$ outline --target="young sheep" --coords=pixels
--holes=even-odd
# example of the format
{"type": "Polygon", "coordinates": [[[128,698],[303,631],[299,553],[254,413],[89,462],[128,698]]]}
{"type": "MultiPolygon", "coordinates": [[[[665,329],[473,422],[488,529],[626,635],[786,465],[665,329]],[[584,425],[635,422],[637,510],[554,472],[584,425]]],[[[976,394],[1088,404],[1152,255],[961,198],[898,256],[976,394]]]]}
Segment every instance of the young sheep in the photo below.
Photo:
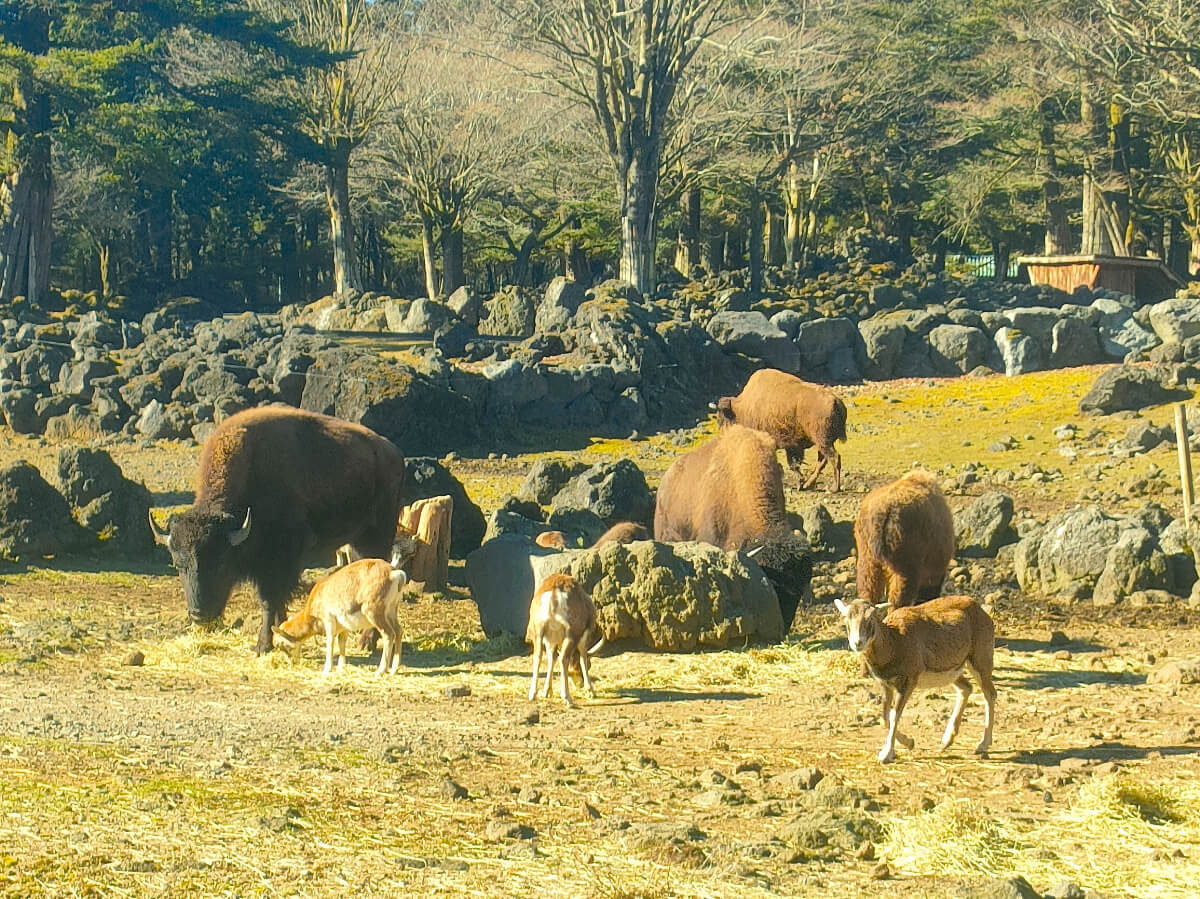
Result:
{"type": "Polygon", "coordinates": [[[376,674],[395,673],[401,661],[402,631],[398,616],[401,589],[407,582],[407,574],[385,561],[377,559],[361,559],[338,569],[313,587],[303,608],[282,624],[272,628],[276,644],[294,655],[300,643],[319,632],[324,632],[326,643],[324,674],[329,674],[332,668],[334,640],[339,643],[339,670],[345,669],[347,632],[375,628],[383,635],[383,648],[376,674]]]}
{"type": "Polygon", "coordinates": [[[836,599],[834,603],[846,623],[850,648],[860,655],[883,689],[883,718],[889,730],[878,760],[886,764],[894,760],[897,740],[907,749],[913,748],[913,741],[898,730],[900,717],[913,691],[953,684],[957,692],[955,705],[943,737],[942,749],[949,747],[956,736],[971,686],[962,669],[969,667],[983,690],[985,702],[985,731],[975,753],[984,756],[992,740],[996,693],[993,678],[994,625],[991,618],[974,599],[964,596],[939,597],[921,605],[891,609],[887,604],[873,605],[860,599],[848,604],[836,599]]]}
{"type": "Polygon", "coordinates": [[[589,643],[598,631],[595,606],[588,594],[574,578],[563,574],[555,574],[545,578],[535,591],[531,600],[526,640],[534,645],[532,676],[527,699],[535,699],[543,647],[549,657],[542,697],[548,697],[556,659],[561,670],[560,696],[566,705],[573,706],[568,679],[568,667],[577,659],[585,688],[591,698],[596,697],[588,666],[588,657],[603,646],[603,638],[589,648],[589,643]]]}

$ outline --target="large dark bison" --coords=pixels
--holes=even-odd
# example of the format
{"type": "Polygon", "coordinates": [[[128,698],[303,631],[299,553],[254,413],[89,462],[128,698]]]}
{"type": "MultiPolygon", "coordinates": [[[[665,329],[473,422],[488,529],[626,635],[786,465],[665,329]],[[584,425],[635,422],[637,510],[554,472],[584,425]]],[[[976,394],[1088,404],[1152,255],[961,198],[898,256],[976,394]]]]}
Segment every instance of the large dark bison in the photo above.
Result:
{"type": "Polygon", "coordinates": [[[738,397],[720,397],[717,404],[718,418],[722,425],[736,423],[768,433],[786,453],[789,464],[799,476],[806,448],[817,447],[818,465],[803,483],[805,489],[812,486],[828,462],[833,464],[835,493],[841,487],[841,459],[834,443],[846,440],[846,407],[841,399],[824,387],[806,382],[792,375],[773,369],[763,369],[753,373],[738,397]]]}
{"type": "Polygon", "coordinates": [[[727,550],[747,550],[774,585],[780,602],[785,634],[790,626],[801,598],[811,582],[811,558],[805,537],[794,534],[786,512],[781,468],[776,457],[774,440],[764,433],[737,425],[722,428],[717,437],[676,459],[661,480],[657,493],[654,523],[654,539],[662,542],[705,541],[727,550]]]}
{"type": "Polygon", "coordinates": [[[165,532],[151,520],[158,540],[168,546],[183,585],[189,616],[198,622],[220,618],[235,584],[246,580],[255,584],[264,613],[257,644],[259,654],[271,650],[273,625],[283,622],[288,600],[298,581],[304,556],[315,551],[330,559],[336,547],[348,542],[363,557],[388,558],[395,535],[406,463],[394,444],[365,427],[318,414],[287,407],[264,407],[232,415],[215,429],[202,448],[194,506],[170,518],[165,532]]]}

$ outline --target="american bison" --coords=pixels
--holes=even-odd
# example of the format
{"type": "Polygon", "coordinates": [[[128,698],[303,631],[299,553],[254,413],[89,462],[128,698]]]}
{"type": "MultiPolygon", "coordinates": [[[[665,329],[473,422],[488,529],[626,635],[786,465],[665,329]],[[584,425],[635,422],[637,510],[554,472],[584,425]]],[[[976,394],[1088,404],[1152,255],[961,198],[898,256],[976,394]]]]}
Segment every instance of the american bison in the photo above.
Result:
{"type": "Polygon", "coordinates": [[[819,464],[803,484],[805,489],[812,486],[827,463],[833,462],[834,492],[841,491],[841,459],[834,443],[846,440],[846,409],[843,401],[826,388],[805,382],[794,376],[775,369],[763,369],[753,373],[738,397],[720,397],[717,404],[718,418],[722,425],[737,423],[769,434],[786,453],[789,464],[799,476],[806,448],[816,446],[819,464]]]}
{"type": "Polygon", "coordinates": [[[348,542],[361,557],[386,558],[391,553],[401,502],[406,462],[393,444],[364,426],[288,407],[264,407],[232,415],[215,429],[202,448],[194,506],[171,517],[164,532],[151,520],[157,539],[168,547],[180,575],[190,618],[201,622],[220,618],[235,584],[248,580],[255,584],[264,613],[256,650],[263,654],[272,648],[272,625],[282,622],[306,553],[320,553],[329,559],[336,547],[348,542]]]}
{"type": "Polygon", "coordinates": [[[654,539],[662,542],[699,541],[710,543],[727,550],[747,550],[774,584],[779,600],[786,633],[811,579],[811,558],[805,538],[794,534],[786,513],[781,468],[776,457],[774,441],[764,433],[737,425],[723,428],[714,439],[674,460],[658,487],[654,524],[654,539]]]}
{"type": "Polygon", "coordinates": [[[857,554],[857,585],[860,598],[876,604],[885,598],[894,607],[907,606],[939,596],[955,544],[952,513],[935,478],[927,472],[916,469],[895,481],[876,488],[864,498],[853,527],[857,554]]]}

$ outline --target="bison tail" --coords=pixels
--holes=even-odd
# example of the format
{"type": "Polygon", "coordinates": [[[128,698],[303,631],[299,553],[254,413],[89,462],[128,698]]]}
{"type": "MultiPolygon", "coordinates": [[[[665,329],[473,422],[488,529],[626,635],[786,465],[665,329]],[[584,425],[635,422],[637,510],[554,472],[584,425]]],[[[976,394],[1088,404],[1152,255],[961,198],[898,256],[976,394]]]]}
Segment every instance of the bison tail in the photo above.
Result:
{"type": "Polygon", "coordinates": [[[830,429],[829,435],[831,444],[840,441],[847,440],[846,421],[847,414],[845,404],[841,398],[835,397],[833,403],[833,408],[831,416],[830,429]]]}

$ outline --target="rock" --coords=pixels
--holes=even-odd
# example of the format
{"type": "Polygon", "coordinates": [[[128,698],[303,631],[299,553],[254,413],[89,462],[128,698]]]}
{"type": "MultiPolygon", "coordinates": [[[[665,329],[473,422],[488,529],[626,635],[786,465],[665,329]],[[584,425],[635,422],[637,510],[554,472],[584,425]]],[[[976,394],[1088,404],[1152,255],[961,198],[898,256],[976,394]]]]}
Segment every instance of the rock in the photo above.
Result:
{"type": "Polygon", "coordinates": [[[1106,557],[1105,566],[1093,590],[1093,601],[1099,605],[1111,605],[1128,598],[1136,592],[1165,589],[1168,584],[1166,559],[1152,534],[1140,527],[1131,527],[1121,531],[1116,544],[1110,548],[1106,557]]]}
{"type": "Polygon", "coordinates": [[[1148,317],[1150,325],[1157,337],[1164,343],[1173,343],[1180,344],[1189,339],[1200,335],[1200,300],[1193,298],[1175,298],[1162,301],[1148,307],[1148,317]]]}
{"type": "Polygon", "coordinates": [[[1022,876],[1006,878],[983,879],[959,887],[954,895],[960,899],[1041,899],[1040,895],[1022,876]]]}
{"type": "Polygon", "coordinates": [[[853,372],[849,377],[836,380],[858,380],[859,374],[853,359],[861,339],[858,330],[849,319],[841,317],[818,318],[801,324],[797,330],[794,343],[799,350],[799,374],[813,380],[832,380],[830,365],[845,367],[843,358],[848,356],[853,372]]]}
{"type": "Polygon", "coordinates": [[[447,321],[451,314],[449,309],[445,306],[425,298],[417,298],[409,307],[400,330],[405,333],[432,335],[436,331],[447,321]]]}
{"type": "Polygon", "coordinates": [[[796,344],[791,341],[783,331],[771,324],[761,312],[719,312],[710,319],[707,326],[707,333],[727,352],[735,352],[761,360],[771,367],[792,373],[798,372],[801,356],[796,344]]]}
{"type": "Polygon", "coordinates": [[[588,468],[585,463],[553,459],[542,459],[534,463],[517,492],[517,498],[541,505],[549,505],[556,494],[565,487],[568,482],[588,468]]]}
{"type": "Polygon", "coordinates": [[[622,459],[612,463],[599,463],[575,476],[554,496],[552,503],[555,511],[566,510],[588,510],[594,513],[609,526],[621,521],[630,521],[648,525],[652,522],[654,513],[654,497],[646,483],[643,473],[631,460],[622,459]]]}
{"type": "Polygon", "coordinates": [[[536,831],[529,827],[507,819],[490,820],[485,827],[485,835],[488,840],[496,841],[509,839],[520,840],[532,840],[536,835],[536,831]]]}
{"type": "Polygon", "coordinates": [[[448,495],[453,499],[450,554],[454,558],[463,558],[481,544],[486,527],[486,523],[481,509],[470,498],[461,482],[439,461],[431,457],[411,457],[406,459],[406,478],[403,494],[404,503],[408,504],[420,499],[448,495]]]}
{"type": "Polygon", "coordinates": [[[16,388],[0,390],[0,413],[10,429],[16,434],[40,434],[43,427],[41,418],[36,411],[37,394],[31,389],[16,388]]]}
{"type": "Polygon", "coordinates": [[[473,329],[477,327],[482,313],[482,300],[470,286],[464,285],[456,289],[446,300],[446,306],[457,317],[473,329]]]}
{"type": "Polygon", "coordinates": [[[1095,364],[1105,361],[1106,355],[1101,347],[1097,331],[1083,319],[1072,315],[1061,319],[1054,324],[1051,334],[1051,349],[1049,359],[1049,368],[1061,368],[1095,364]]]}
{"type": "Polygon", "coordinates": [[[139,434],[149,439],[165,439],[177,436],[163,404],[157,400],[151,400],[142,410],[136,421],[135,427],[139,434]]]}
{"type": "Polygon", "coordinates": [[[122,666],[140,667],[144,664],[145,658],[144,653],[139,650],[136,650],[131,652],[122,659],[122,666]]]}
{"type": "Polygon", "coordinates": [[[463,684],[456,684],[445,687],[441,691],[443,696],[450,699],[463,698],[471,695],[472,692],[470,686],[463,684]]]}
{"type": "Polygon", "coordinates": [[[84,442],[102,438],[106,432],[98,416],[82,405],[75,405],[60,415],[51,417],[46,420],[43,433],[47,440],[54,442],[62,442],[75,441],[84,442]]]}
{"type": "Polygon", "coordinates": [[[770,323],[784,332],[790,339],[795,340],[797,332],[803,323],[808,320],[805,315],[794,309],[785,309],[769,317],[770,323]]]}
{"type": "Polygon", "coordinates": [[[80,524],[92,533],[105,551],[128,556],[140,556],[153,552],[154,540],[148,524],[151,494],[143,485],[128,480],[108,454],[101,449],[65,448],[58,453],[58,477],[64,495],[80,524]]]}
{"type": "Polygon", "coordinates": [[[1173,660],[1161,666],[1150,674],[1147,679],[1149,683],[1153,683],[1169,685],[1180,685],[1200,683],[1200,659],[1189,659],[1187,660],[1173,660]]]}
{"type": "Polygon", "coordinates": [[[194,323],[210,321],[221,317],[221,310],[210,303],[193,297],[177,297],[161,303],[151,312],[144,316],[141,322],[141,329],[147,336],[157,331],[179,325],[189,330],[194,323]]]}
{"type": "Polygon", "coordinates": [[[555,552],[536,546],[529,537],[507,534],[486,542],[466,557],[465,575],[472,599],[478,607],[481,626],[485,634],[492,638],[506,632],[524,639],[528,622],[529,608],[535,586],[532,560],[555,552]]]}
{"type": "Polygon", "coordinates": [[[1097,326],[1102,348],[1109,358],[1121,361],[1131,352],[1148,352],[1161,342],[1157,335],[1140,324],[1134,319],[1132,309],[1123,303],[1109,298],[1099,298],[1092,303],[1091,307],[1101,315],[1097,326]]]}
{"type": "Polygon", "coordinates": [[[548,284],[543,298],[537,309],[535,320],[535,333],[550,333],[562,331],[569,327],[578,308],[586,299],[583,288],[573,280],[558,275],[548,284]]]}
{"type": "Polygon", "coordinates": [[[1045,366],[1042,349],[1036,340],[1009,327],[1002,327],[996,333],[994,339],[1004,365],[1005,373],[1009,376],[1042,370],[1045,366]]]}
{"type": "Polygon", "coordinates": [[[523,338],[531,336],[535,329],[535,302],[526,289],[515,286],[510,286],[502,289],[484,304],[484,316],[477,327],[480,335],[515,337],[523,338]]]}
{"type": "Polygon", "coordinates": [[[1124,438],[1118,442],[1117,446],[1131,453],[1143,453],[1155,448],[1169,441],[1174,442],[1174,431],[1170,425],[1155,426],[1147,422],[1138,422],[1130,426],[1124,438]]]}
{"type": "Polygon", "coordinates": [[[331,415],[364,425],[390,439],[407,455],[439,455],[473,445],[478,439],[475,410],[470,401],[444,384],[422,376],[410,366],[356,350],[340,348],[319,351],[308,370],[300,405],[305,409],[331,415]]]}
{"type": "Polygon", "coordinates": [[[1105,568],[1109,550],[1117,543],[1121,530],[1119,522],[1107,516],[1097,506],[1085,506],[1060,513],[1048,522],[1043,532],[1028,536],[1018,543],[1014,558],[1014,571],[1022,589],[1038,589],[1047,594],[1066,593],[1088,595],[1105,568]]]}
{"type": "Polygon", "coordinates": [[[568,538],[568,546],[579,543],[585,546],[591,546],[610,526],[590,509],[562,508],[554,508],[548,516],[547,525],[549,529],[562,531],[568,538]]]}
{"type": "Polygon", "coordinates": [[[665,544],[647,541],[630,544],[606,544],[596,549],[569,551],[532,558],[534,581],[553,573],[564,572],[576,577],[596,602],[601,629],[608,640],[634,640],[655,649],[672,651],[691,650],[701,646],[721,647],[736,645],[748,639],[775,643],[785,634],[779,598],[760,567],[743,556],[698,543],[665,544]]]}
{"type": "Polygon", "coordinates": [[[960,556],[994,557],[1000,546],[1016,540],[1016,535],[1011,526],[1014,508],[1012,498],[1004,493],[992,492],[979,497],[974,503],[958,512],[954,517],[957,549],[960,556]]]}
{"type": "Polygon", "coordinates": [[[1072,881],[1064,880],[1058,883],[1045,894],[1046,899],[1086,899],[1086,895],[1082,888],[1072,881]]]}
{"type": "Polygon", "coordinates": [[[441,794],[444,799],[448,799],[454,801],[467,800],[469,795],[467,789],[452,779],[446,777],[442,779],[441,788],[441,794]]]}
{"type": "Polygon", "coordinates": [[[1080,401],[1079,406],[1081,412],[1095,414],[1106,414],[1126,410],[1139,410],[1147,407],[1187,398],[1186,392],[1166,387],[1157,373],[1151,370],[1125,365],[1104,372],[1080,401]]]}
{"type": "Polygon", "coordinates": [[[1193,540],[1183,519],[1171,521],[1159,534],[1159,546],[1165,556],[1167,567],[1168,589],[1175,595],[1186,596],[1197,581],[1196,550],[1200,550],[1200,546],[1193,546],[1193,540]]]}
{"type": "Polygon", "coordinates": [[[986,333],[978,328],[954,324],[942,324],[929,331],[930,357],[937,374],[950,376],[968,373],[978,366],[991,363],[998,367],[999,361],[996,354],[996,346],[986,333]]]}
{"type": "Polygon", "coordinates": [[[89,544],[88,534],[73,520],[66,499],[44,480],[36,468],[26,462],[18,461],[0,470],[0,558],[15,561],[37,561],[46,556],[62,554],[85,547],[89,544]]]}
{"type": "Polygon", "coordinates": [[[909,331],[901,319],[893,315],[884,315],[862,322],[859,329],[863,345],[862,349],[863,357],[861,368],[866,377],[876,380],[890,379],[894,374],[897,362],[903,350],[909,331]]]}
{"type": "Polygon", "coordinates": [[[484,366],[482,373],[489,385],[486,416],[493,421],[511,421],[511,417],[522,407],[540,401],[547,395],[548,387],[546,379],[536,367],[528,365],[514,358],[484,366]]]}
{"type": "Polygon", "coordinates": [[[771,779],[772,786],[778,786],[787,792],[804,791],[813,790],[824,778],[825,774],[816,767],[806,767],[783,773],[771,779]]]}
{"type": "Polygon", "coordinates": [[[835,523],[832,516],[823,504],[818,503],[805,509],[801,514],[804,530],[813,549],[820,551],[832,551],[836,549],[835,542],[835,523]]]}
{"type": "Polygon", "coordinates": [[[438,350],[448,359],[456,359],[465,357],[468,353],[467,348],[478,336],[473,328],[461,320],[453,320],[440,326],[434,334],[433,345],[438,350]]]}
{"type": "Polygon", "coordinates": [[[93,390],[93,382],[99,378],[105,378],[116,374],[117,368],[109,359],[85,359],[80,361],[65,363],[60,370],[56,386],[57,392],[62,394],[90,398],[93,390]]]}

